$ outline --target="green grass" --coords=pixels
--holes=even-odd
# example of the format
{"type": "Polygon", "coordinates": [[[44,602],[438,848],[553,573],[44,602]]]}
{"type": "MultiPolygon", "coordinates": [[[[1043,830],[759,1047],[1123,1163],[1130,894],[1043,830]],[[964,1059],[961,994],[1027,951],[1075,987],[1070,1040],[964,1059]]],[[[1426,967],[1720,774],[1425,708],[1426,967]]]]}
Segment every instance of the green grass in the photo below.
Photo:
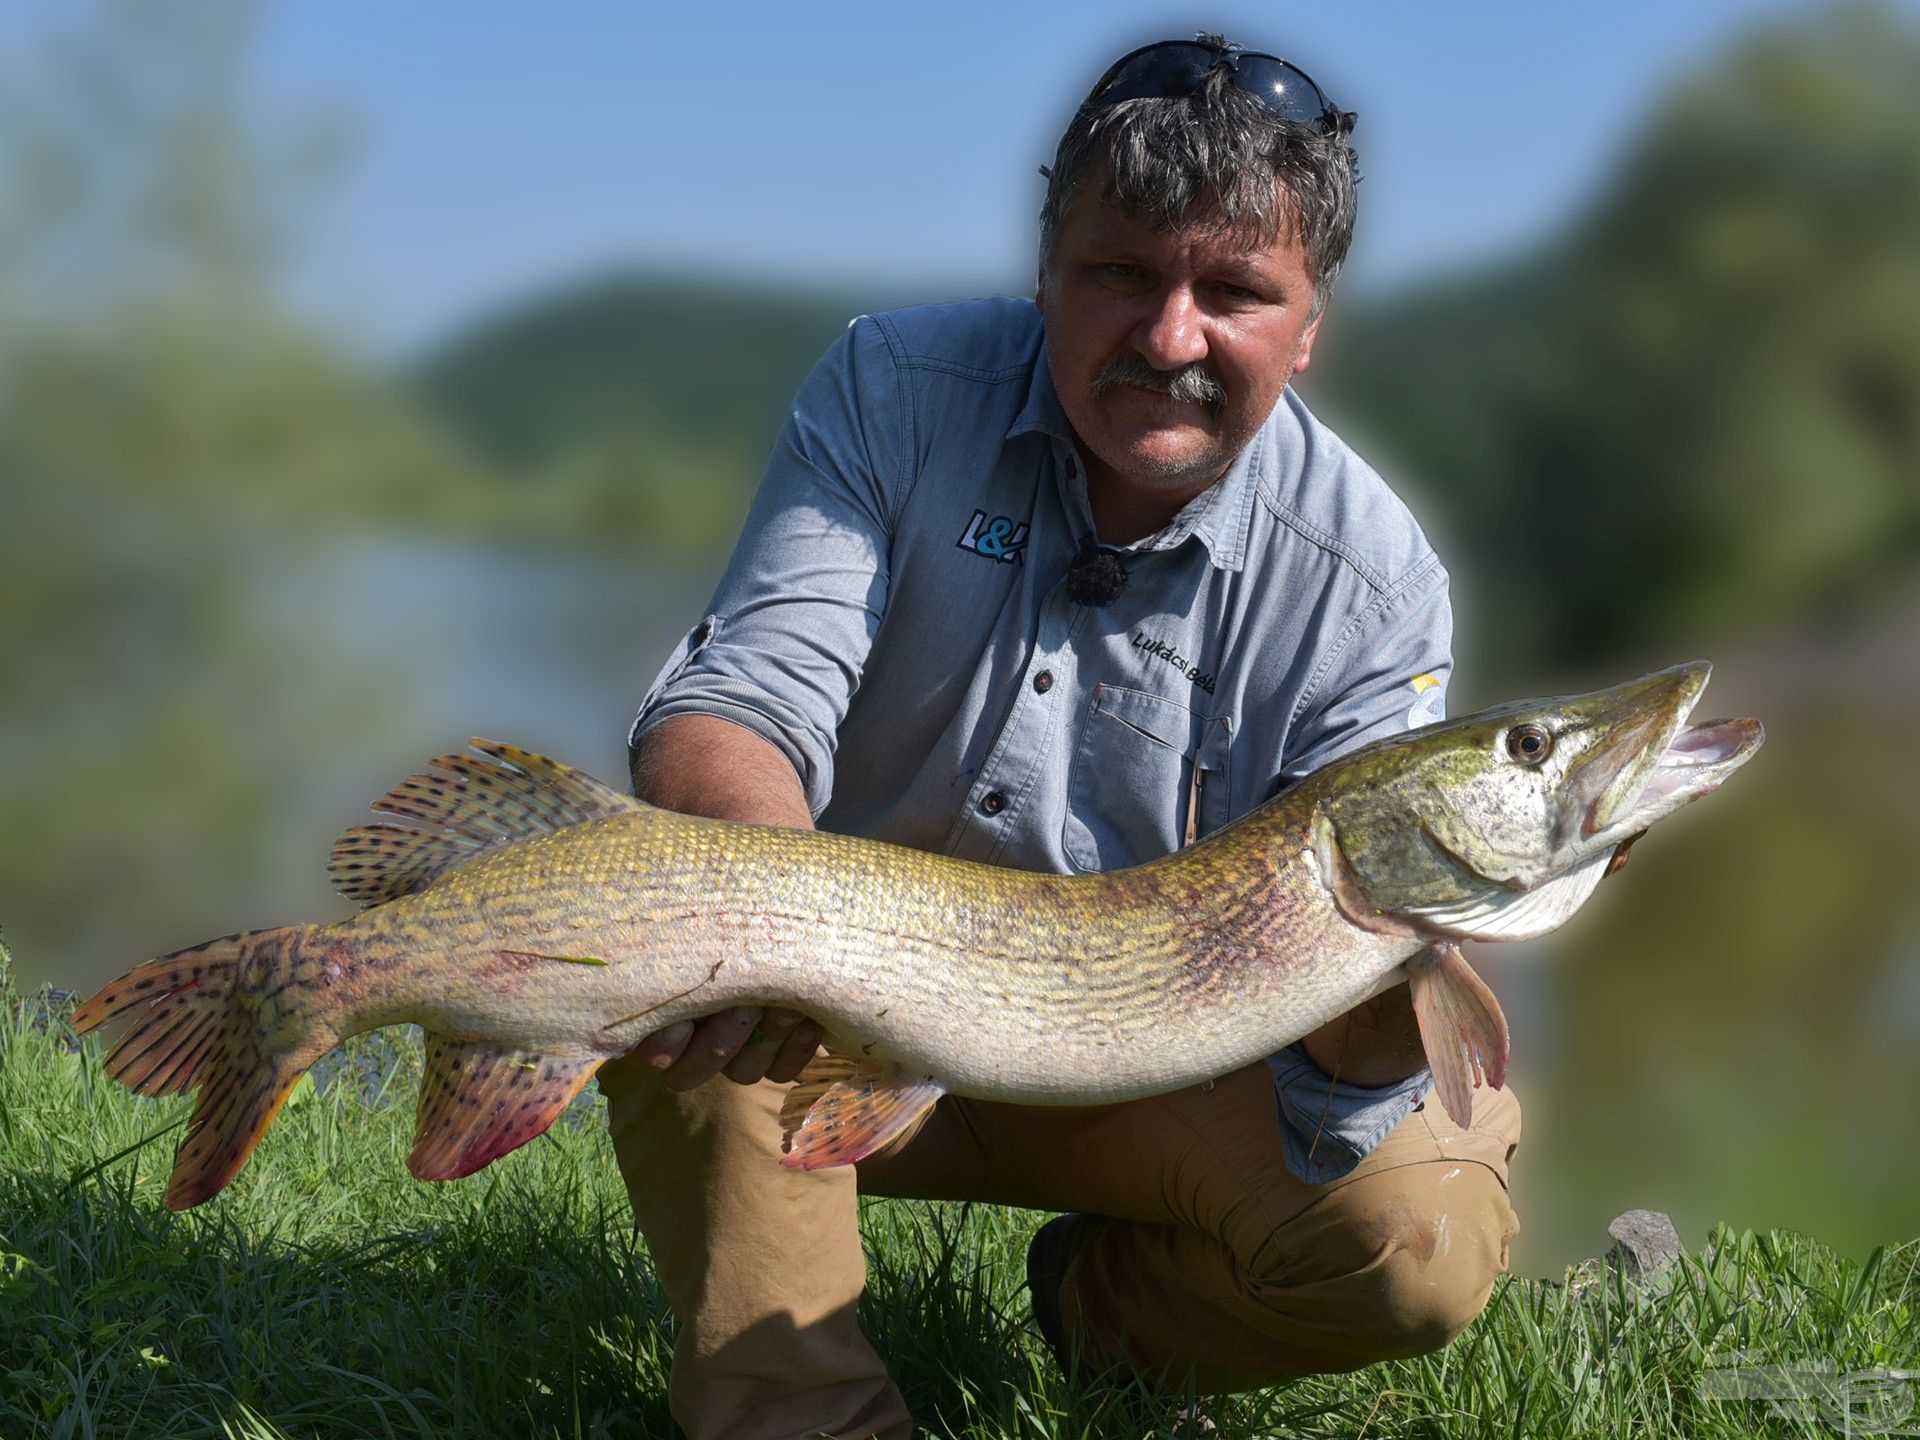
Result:
{"type": "MultiPolygon", "coordinates": [[[[97,1050],[7,991],[0,948],[0,1437],[670,1436],[664,1394],[673,1323],[631,1224],[596,1103],[468,1182],[428,1187],[406,1176],[413,1084],[403,1065],[384,1091],[349,1073],[323,1090],[304,1085],[233,1187],[211,1206],[175,1217],[159,1201],[185,1104],[134,1098],[103,1076],[97,1050]]],[[[1859,1369],[1920,1367],[1920,1246],[1903,1244],[1854,1263],[1798,1235],[1718,1232],[1705,1259],[1687,1258],[1668,1297],[1640,1300],[1618,1280],[1581,1293],[1534,1281],[1503,1282],[1481,1321],[1439,1355],[1209,1403],[1222,1440],[1272,1436],[1717,1436],[1834,1434],[1819,1419],[1701,1395],[1702,1369],[1739,1351],[1751,1362],[1859,1369]]],[[[871,1202],[863,1215],[873,1277],[862,1316],[931,1436],[1043,1440],[1143,1434],[1111,1398],[1077,1391],[1060,1378],[1028,1327],[1021,1284],[1024,1243],[1041,1216],[1003,1209],[871,1202]]]]}

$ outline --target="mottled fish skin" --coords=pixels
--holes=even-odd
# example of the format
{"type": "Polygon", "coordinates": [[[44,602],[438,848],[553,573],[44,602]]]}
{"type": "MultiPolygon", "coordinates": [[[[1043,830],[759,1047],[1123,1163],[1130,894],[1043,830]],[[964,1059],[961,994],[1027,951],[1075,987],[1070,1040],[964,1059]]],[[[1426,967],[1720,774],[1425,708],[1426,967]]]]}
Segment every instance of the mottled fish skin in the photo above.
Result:
{"type": "Polygon", "coordinates": [[[1235,1068],[1354,1006],[1419,945],[1359,932],[1333,908],[1304,849],[1315,787],[1304,787],[1192,848],[1151,864],[1108,874],[1064,877],[979,865],[855,837],[718,822],[648,808],[509,845],[325,933],[356,958],[335,996],[348,1031],[411,1020],[437,1031],[568,1054],[612,1056],[672,1022],[743,1002],[794,1006],[827,1024],[837,1049],[888,1056],[970,1095],[1011,1101],[1096,1103],[1166,1090],[1235,1068]],[[585,953],[607,962],[593,967],[527,957],[585,953]]]}
{"type": "MultiPolygon", "coordinates": [[[[852,836],[706,820],[650,807],[548,759],[495,742],[473,742],[480,755],[443,756],[375,803],[384,820],[347,831],[328,862],[337,886],[369,907],[347,922],[236,935],[138,967],[77,1009],[75,1029],[124,1024],[107,1070],[142,1093],[200,1092],[166,1200],[178,1209],[204,1200],[231,1180],[304,1068],[347,1035],[406,1021],[429,1031],[428,1067],[411,1170],[426,1180],[463,1176],[541,1132],[602,1063],[671,1023],[743,1003],[791,1007],[825,1023],[834,1049],[882,1068],[918,1098],[945,1091],[1022,1104],[1097,1104],[1165,1092],[1223,1074],[1300,1038],[1404,977],[1403,964],[1436,940],[1519,938],[1552,929],[1585,900],[1615,849],[1745,764],[1762,739],[1752,720],[1682,728],[1708,673],[1694,664],[1587,696],[1514,704],[1375,744],[1329,765],[1200,843],[1147,865],[1069,877],[981,865],[852,836]]],[[[1452,1108],[1485,1073],[1498,1084],[1507,1032],[1496,1003],[1453,950],[1444,965],[1423,965],[1415,1000],[1452,1108]]],[[[812,1152],[788,1157],[811,1167],[864,1154],[857,1103],[812,1152]]]]}

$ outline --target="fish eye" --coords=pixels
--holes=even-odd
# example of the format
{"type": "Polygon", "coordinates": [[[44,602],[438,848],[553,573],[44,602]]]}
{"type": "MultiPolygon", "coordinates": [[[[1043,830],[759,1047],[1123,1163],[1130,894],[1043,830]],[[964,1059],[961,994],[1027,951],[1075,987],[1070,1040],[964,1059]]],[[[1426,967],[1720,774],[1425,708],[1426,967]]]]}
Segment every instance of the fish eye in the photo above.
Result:
{"type": "Polygon", "coordinates": [[[1527,765],[1536,765],[1544,761],[1551,753],[1553,746],[1553,735],[1547,728],[1536,723],[1528,722],[1513,727],[1506,735],[1506,747],[1509,754],[1514,760],[1527,765]]]}

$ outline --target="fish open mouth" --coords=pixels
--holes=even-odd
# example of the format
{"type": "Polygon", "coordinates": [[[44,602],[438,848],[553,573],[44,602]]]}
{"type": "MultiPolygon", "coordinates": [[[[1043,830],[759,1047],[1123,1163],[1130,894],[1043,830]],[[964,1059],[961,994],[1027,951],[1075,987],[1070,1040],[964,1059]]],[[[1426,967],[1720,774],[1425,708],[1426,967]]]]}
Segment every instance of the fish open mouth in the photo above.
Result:
{"type": "Polygon", "coordinates": [[[1634,804],[1634,812],[1657,809],[1665,814],[1667,802],[1685,803],[1713,791],[1758,749],[1765,735],[1759,722],[1750,718],[1736,718],[1685,726],[1665,747],[1634,804]]]}
{"type": "Polygon", "coordinates": [[[1692,801],[1712,792],[1757,752],[1764,740],[1763,726],[1753,718],[1724,719],[1689,725],[1687,719],[1705,687],[1711,669],[1703,663],[1667,670],[1629,698],[1614,725],[1615,732],[1583,768],[1579,783],[1587,803],[1582,828],[1588,836],[1608,840],[1635,834],[1692,801]]]}

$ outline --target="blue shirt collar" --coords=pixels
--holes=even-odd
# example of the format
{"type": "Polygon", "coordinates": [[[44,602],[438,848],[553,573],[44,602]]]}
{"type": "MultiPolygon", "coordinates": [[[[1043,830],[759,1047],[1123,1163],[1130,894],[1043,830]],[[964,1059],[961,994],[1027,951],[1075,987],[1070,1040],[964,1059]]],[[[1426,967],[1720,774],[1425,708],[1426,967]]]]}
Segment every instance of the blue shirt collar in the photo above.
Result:
{"type": "MultiPolygon", "coordinates": [[[[1258,476],[1271,444],[1271,419],[1237,455],[1221,479],[1186,504],[1162,530],[1117,549],[1127,554],[1169,550],[1195,536],[1202,542],[1215,568],[1236,573],[1244,568],[1258,476]]],[[[1058,398],[1043,342],[1037,355],[1025,402],[1007,431],[1007,439],[1030,433],[1046,434],[1071,454],[1078,442],[1058,398]]],[[[1088,513],[1082,467],[1056,466],[1056,476],[1069,512],[1083,517],[1088,513]]]]}

